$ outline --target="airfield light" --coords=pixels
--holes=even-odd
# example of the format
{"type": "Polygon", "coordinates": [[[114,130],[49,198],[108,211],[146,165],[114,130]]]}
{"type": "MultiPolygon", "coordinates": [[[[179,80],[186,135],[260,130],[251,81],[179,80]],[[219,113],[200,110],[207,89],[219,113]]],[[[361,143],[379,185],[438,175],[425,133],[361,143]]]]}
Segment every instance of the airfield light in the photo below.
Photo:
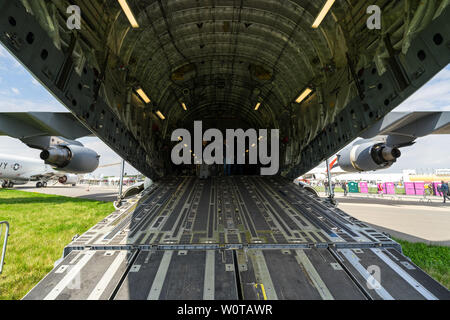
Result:
{"type": "Polygon", "coordinates": [[[130,23],[133,28],[139,28],[139,25],[126,0],[118,0],[118,1],[130,23]]]}
{"type": "Polygon", "coordinates": [[[147,95],[143,90],[142,88],[138,88],[136,91],[138,94],[143,100],[146,104],[150,103],[151,101],[149,97],[147,95]]]}
{"type": "Polygon", "coordinates": [[[301,103],[312,91],[312,89],[308,87],[309,88],[306,88],[296,100],[296,103],[301,103]]]}
{"type": "Polygon", "coordinates": [[[158,117],[162,120],[165,120],[165,116],[159,111],[156,112],[156,113],[158,117]]]}
{"type": "Polygon", "coordinates": [[[327,1],[316,18],[312,26],[312,28],[318,28],[321,23],[331,8],[335,1],[336,0],[327,0],[327,1]]]}

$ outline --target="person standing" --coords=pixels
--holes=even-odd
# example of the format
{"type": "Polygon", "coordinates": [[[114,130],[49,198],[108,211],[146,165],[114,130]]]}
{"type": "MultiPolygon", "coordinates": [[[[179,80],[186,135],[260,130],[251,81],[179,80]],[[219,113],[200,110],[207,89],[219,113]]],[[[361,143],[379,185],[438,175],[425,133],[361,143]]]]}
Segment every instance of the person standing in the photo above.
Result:
{"type": "Polygon", "coordinates": [[[347,184],[345,181],[342,183],[342,187],[344,192],[344,196],[347,196],[348,191],[347,188],[347,184]]]}
{"type": "Polygon", "coordinates": [[[446,203],[446,199],[450,200],[449,193],[449,188],[448,183],[446,183],[443,181],[441,181],[440,193],[441,191],[443,198],[443,203],[446,203]]]}
{"type": "Polygon", "coordinates": [[[383,194],[383,187],[381,183],[378,183],[378,193],[381,197],[383,194]]]}

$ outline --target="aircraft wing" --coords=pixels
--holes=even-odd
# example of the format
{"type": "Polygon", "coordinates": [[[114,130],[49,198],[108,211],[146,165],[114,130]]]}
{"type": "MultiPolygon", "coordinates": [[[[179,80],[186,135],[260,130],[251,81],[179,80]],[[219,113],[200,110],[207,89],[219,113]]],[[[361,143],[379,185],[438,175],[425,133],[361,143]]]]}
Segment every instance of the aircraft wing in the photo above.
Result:
{"type": "Polygon", "coordinates": [[[58,172],[49,166],[45,166],[45,168],[42,168],[42,166],[37,167],[39,168],[34,168],[28,171],[22,172],[20,175],[20,177],[28,179],[33,181],[40,180],[49,180],[58,174],[58,172]]]}
{"type": "Polygon", "coordinates": [[[57,174],[53,173],[49,173],[51,172],[45,173],[40,172],[38,173],[32,173],[30,176],[30,180],[51,180],[57,174]]]}
{"type": "Polygon", "coordinates": [[[74,140],[79,138],[94,135],[76,118],[70,113],[37,112],[5,113],[0,113],[0,136],[5,135],[22,140],[26,140],[30,138],[46,136],[59,136],[74,140]]]}
{"type": "Polygon", "coordinates": [[[32,181],[42,180],[44,181],[48,181],[54,179],[58,179],[69,174],[70,176],[70,173],[62,172],[50,171],[46,171],[48,172],[40,172],[32,173],[29,175],[29,179],[32,181]]]}
{"type": "Polygon", "coordinates": [[[443,111],[441,112],[392,112],[388,114],[382,119],[377,122],[362,135],[360,136],[366,139],[375,137],[376,136],[388,136],[392,145],[404,145],[413,142],[416,138],[425,136],[431,134],[450,134],[450,112],[443,111]]]}
{"type": "Polygon", "coordinates": [[[416,139],[422,137],[432,134],[450,134],[450,112],[446,111],[431,111],[429,112],[391,112],[377,122],[360,136],[364,139],[358,140],[341,150],[338,154],[338,161],[339,167],[348,172],[374,171],[390,167],[401,155],[399,148],[410,146],[414,144],[416,139]]]}

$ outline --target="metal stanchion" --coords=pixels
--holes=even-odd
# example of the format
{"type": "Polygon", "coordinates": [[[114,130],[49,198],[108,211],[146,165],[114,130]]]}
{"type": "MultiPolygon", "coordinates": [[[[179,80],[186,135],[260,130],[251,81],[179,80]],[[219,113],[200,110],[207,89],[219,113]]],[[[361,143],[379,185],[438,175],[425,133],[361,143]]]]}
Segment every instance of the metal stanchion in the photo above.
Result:
{"type": "Polygon", "coordinates": [[[122,198],[123,184],[124,174],[125,160],[123,159],[122,158],[121,169],[119,184],[119,189],[118,198],[115,206],[117,207],[117,208],[121,206],[122,198]]]}
{"type": "Polygon", "coordinates": [[[326,162],[327,174],[328,180],[329,196],[329,200],[333,205],[337,205],[337,203],[334,197],[334,194],[332,186],[331,174],[329,166],[329,161],[327,157],[326,162]]]}

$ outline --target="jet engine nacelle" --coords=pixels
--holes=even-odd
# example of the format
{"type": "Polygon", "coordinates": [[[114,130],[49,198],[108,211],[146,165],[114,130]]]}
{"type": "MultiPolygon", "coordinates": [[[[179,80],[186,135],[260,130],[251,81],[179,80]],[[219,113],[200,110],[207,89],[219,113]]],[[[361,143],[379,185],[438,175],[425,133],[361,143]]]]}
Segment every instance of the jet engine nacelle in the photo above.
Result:
{"type": "Polygon", "coordinates": [[[338,165],[344,170],[350,172],[373,171],[388,168],[402,155],[399,149],[395,147],[390,147],[383,143],[375,143],[371,140],[370,142],[356,143],[343,150],[338,156],[338,165]]]}
{"type": "Polygon", "coordinates": [[[77,183],[78,179],[77,175],[72,174],[69,174],[59,177],[58,182],[65,185],[74,185],[77,183]]]}
{"type": "Polygon", "coordinates": [[[42,151],[40,155],[41,159],[45,161],[45,163],[53,166],[58,169],[79,174],[89,173],[97,169],[99,162],[99,155],[94,151],[85,147],[73,145],[64,145],[55,147],[42,151]]]}

